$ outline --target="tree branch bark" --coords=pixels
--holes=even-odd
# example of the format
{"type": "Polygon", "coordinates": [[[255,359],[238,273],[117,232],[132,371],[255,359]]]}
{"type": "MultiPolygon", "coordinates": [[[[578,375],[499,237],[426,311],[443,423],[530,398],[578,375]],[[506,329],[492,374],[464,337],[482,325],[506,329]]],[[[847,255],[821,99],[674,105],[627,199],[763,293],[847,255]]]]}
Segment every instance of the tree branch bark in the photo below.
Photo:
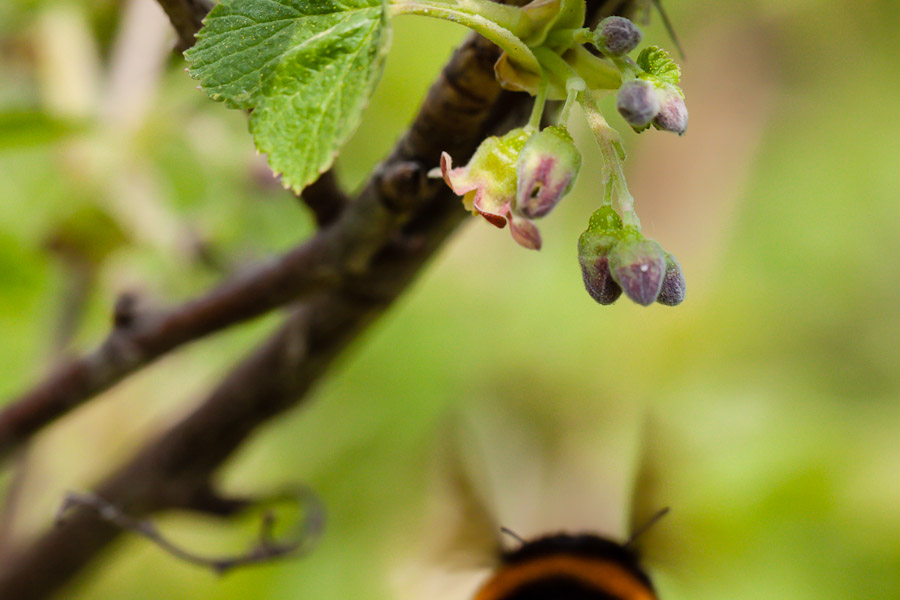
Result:
{"type": "MultiPolygon", "coordinates": [[[[358,197],[335,224],[323,230],[304,247],[317,248],[287,271],[306,282],[302,289],[309,299],[295,306],[282,327],[247,358],[240,362],[194,411],[146,446],[137,456],[97,488],[97,494],[133,517],[171,508],[201,509],[200,500],[208,497],[215,471],[250,433],[272,417],[298,404],[338,354],[408,286],[425,262],[467,215],[454,195],[439,181],[425,179],[424,172],[438,163],[440,151],[447,151],[462,161],[471,154],[484,135],[508,129],[511,120],[523,122],[532,104],[528,96],[501,91],[493,75],[493,64],[499,54],[495,46],[474,35],[456,53],[433,86],[413,124],[358,197]],[[341,275],[309,273],[322,260],[341,275]],[[343,239],[349,245],[314,241],[321,237],[343,239]]],[[[67,583],[121,532],[86,509],[73,511],[64,524],[45,533],[27,548],[0,565],[0,598],[43,599],[67,583]]],[[[222,316],[222,300],[212,301],[214,294],[199,303],[217,317],[206,317],[205,328],[222,316]]],[[[99,357],[124,363],[116,378],[101,378],[107,386],[140,364],[106,354],[99,357]]],[[[71,372],[72,382],[82,389],[96,389],[97,383],[71,372]]],[[[264,295],[276,291],[262,284],[252,288],[270,308],[278,305],[264,295]]],[[[290,286],[290,277],[275,269],[269,275],[290,286]]],[[[610,5],[603,2],[588,2],[593,15],[610,5]]],[[[185,325],[172,316],[166,321],[171,331],[185,325]]],[[[228,310],[249,310],[240,301],[228,310]]],[[[57,385],[65,385],[65,379],[58,376],[57,385]]],[[[78,401],[88,397],[80,391],[78,401]]]]}
{"type": "Polygon", "coordinates": [[[167,14],[179,38],[179,50],[185,50],[194,44],[194,36],[202,25],[202,21],[213,6],[213,2],[209,0],[157,0],[159,4],[167,14]]]}
{"type": "Polygon", "coordinates": [[[312,212],[317,224],[321,227],[329,225],[338,219],[340,215],[350,202],[341,189],[333,170],[329,170],[324,173],[301,193],[301,199],[312,212]]]}

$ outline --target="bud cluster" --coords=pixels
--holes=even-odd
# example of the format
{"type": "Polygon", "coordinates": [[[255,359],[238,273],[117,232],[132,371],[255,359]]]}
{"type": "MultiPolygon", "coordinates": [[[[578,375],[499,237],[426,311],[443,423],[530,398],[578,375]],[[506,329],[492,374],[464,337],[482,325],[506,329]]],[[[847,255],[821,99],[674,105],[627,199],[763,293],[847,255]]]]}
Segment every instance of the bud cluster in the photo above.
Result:
{"type": "Polygon", "coordinates": [[[636,48],[642,37],[640,30],[629,20],[621,17],[608,17],[599,23],[594,31],[593,44],[622,71],[624,82],[617,95],[617,110],[635,131],[642,131],[652,125],[658,129],[683,135],[687,129],[688,114],[683,94],[678,86],[681,71],[664,50],[656,47],[649,47],[641,53],[635,64],[626,55],[636,48]]]}
{"type": "Polygon", "coordinates": [[[492,39],[505,50],[493,68],[503,88],[531,93],[536,98],[528,126],[484,139],[466,166],[454,168],[449,154],[443,152],[439,169],[434,169],[430,175],[442,177],[455,194],[462,196],[464,207],[501,229],[508,225],[515,242],[528,249],[541,249],[542,239],[534,220],[547,216],[572,189],[583,159],[565,127],[573,104],[581,105],[604,159],[600,175],[606,189],[603,206],[592,215],[589,227],[579,238],[579,259],[587,292],[600,304],[612,304],[623,294],[644,307],[656,302],[672,307],[683,302],[686,283],[678,261],[655,241],[643,237],[622,167],[625,155],[618,133],[607,123],[593,95],[597,90],[617,90],[616,108],[636,132],[651,127],[684,135],[689,116],[679,84],[680,68],[661,47],[645,47],[633,61],[629,56],[641,43],[642,33],[630,20],[620,17],[605,18],[592,30],[580,27],[584,21],[584,0],[562,0],[554,2],[534,2],[523,8],[497,10],[494,4],[482,17],[500,17],[518,33],[503,28],[491,30],[492,39]],[[557,118],[558,125],[539,130],[547,100],[566,100],[557,118]],[[587,51],[585,43],[592,43],[600,54],[587,51]],[[520,11],[527,19],[505,18],[520,11]]]}
{"type": "Polygon", "coordinates": [[[655,302],[671,306],[679,305],[685,297],[685,282],[680,266],[674,256],[664,251],[657,242],[647,239],[634,227],[624,226],[621,219],[611,206],[607,205],[595,211],[590,220],[588,228],[581,236],[578,243],[579,257],[585,286],[589,294],[600,304],[607,305],[616,301],[623,293],[637,304],[647,306],[655,302]]]}
{"type": "Polygon", "coordinates": [[[640,132],[652,125],[657,129],[683,135],[687,129],[688,113],[684,99],[679,89],[673,84],[654,82],[639,77],[622,85],[617,95],[617,110],[634,130],[640,132]]]}

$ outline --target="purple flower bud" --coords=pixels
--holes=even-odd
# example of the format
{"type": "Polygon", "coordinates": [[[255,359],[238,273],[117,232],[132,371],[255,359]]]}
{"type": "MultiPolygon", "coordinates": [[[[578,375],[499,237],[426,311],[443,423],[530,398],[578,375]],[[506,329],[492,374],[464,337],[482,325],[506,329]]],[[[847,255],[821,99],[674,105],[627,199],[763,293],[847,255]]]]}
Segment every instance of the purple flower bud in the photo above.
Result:
{"type": "Polygon", "coordinates": [[[667,306],[675,306],[679,304],[685,299],[686,287],[684,276],[677,259],[669,253],[665,253],[666,268],[660,292],[656,301],[667,306]]]}
{"type": "Polygon", "coordinates": [[[620,218],[610,206],[604,206],[593,213],[588,228],[579,238],[578,252],[584,283],[589,295],[602,305],[613,304],[622,294],[622,289],[612,278],[609,266],[609,253],[619,241],[623,223],[620,218]]]}
{"type": "Polygon", "coordinates": [[[605,54],[617,57],[627,54],[637,47],[642,38],[642,32],[629,20],[622,17],[613,16],[605,19],[600,22],[594,32],[594,45],[605,54]]]}
{"type": "Polygon", "coordinates": [[[660,104],[660,109],[653,121],[654,126],[661,130],[668,131],[682,135],[685,133],[688,121],[688,113],[686,105],[682,96],[675,89],[664,88],[658,91],[660,104]]]}
{"type": "Polygon", "coordinates": [[[552,126],[530,136],[518,157],[517,166],[517,198],[515,212],[528,219],[540,218],[548,214],[563,197],[571,190],[581,166],[582,158],[570,135],[563,127],[552,126]]]}
{"type": "MultiPolygon", "coordinates": [[[[610,272],[608,253],[600,251],[595,256],[583,255],[579,256],[585,288],[593,299],[602,305],[608,305],[613,303],[622,295],[622,289],[613,279],[610,272]]],[[[598,245],[598,249],[603,247],[602,240],[598,245]]],[[[608,236],[609,240],[615,242],[615,238],[608,236]]]]}
{"type": "Polygon", "coordinates": [[[666,269],[665,253],[657,242],[643,238],[640,234],[630,234],[614,246],[609,256],[609,266],[612,277],[618,283],[629,298],[640,305],[648,306],[656,300],[660,293],[666,269]]]}
{"type": "Polygon", "coordinates": [[[636,79],[623,84],[620,88],[617,97],[617,109],[624,119],[634,128],[644,128],[655,118],[660,109],[659,98],[656,90],[652,84],[644,80],[636,79]]]}

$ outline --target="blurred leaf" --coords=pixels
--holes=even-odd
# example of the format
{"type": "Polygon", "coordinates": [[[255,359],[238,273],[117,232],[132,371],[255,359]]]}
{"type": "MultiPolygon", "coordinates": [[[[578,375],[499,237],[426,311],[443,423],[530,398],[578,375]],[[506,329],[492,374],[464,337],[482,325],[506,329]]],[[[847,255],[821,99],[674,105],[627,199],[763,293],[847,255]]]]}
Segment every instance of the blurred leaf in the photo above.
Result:
{"type": "Polygon", "coordinates": [[[58,119],[38,110],[15,109],[0,112],[0,151],[50,144],[75,133],[83,129],[80,125],[70,120],[58,119]]]}
{"type": "Polygon", "coordinates": [[[77,208],[74,213],[65,217],[55,228],[47,240],[48,247],[57,251],[76,255],[89,261],[94,264],[99,264],[107,256],[119,247],[129,242],[128,237],[119,224],[105,211],[95,205],[87,205],[77,208]]]}

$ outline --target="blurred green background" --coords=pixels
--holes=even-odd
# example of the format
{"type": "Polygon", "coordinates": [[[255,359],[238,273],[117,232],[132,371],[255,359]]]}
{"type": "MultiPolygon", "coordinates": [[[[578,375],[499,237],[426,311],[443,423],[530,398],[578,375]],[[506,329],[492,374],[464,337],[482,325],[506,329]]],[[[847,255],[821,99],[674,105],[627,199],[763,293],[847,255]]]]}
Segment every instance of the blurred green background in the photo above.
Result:
{"type": "MultiPolygon", "coordinates": [[[[895,116],[900,90],[900,4],[894,1],[764,0],[733,2],[671,0],[666,3],[687,51],[683,81],[692,120],[686,137],[625,132],[631,185],[646,232],[680,258],[689,292],[679,308],[596,305],[582,288],[574,245],[598,199],[597,157],[576,110],[571,122],[587,164],[573,194],[542,225],[544,251],[527,253],[503,233],[474,218],[454,236],[407,295],[344,356],[307,405],[261,430],[222,472],[226,489],[248,493],[302,480],[317,489],[329,508],[329,528],[319,548],[307,558],[241,570],[221,579],[178,561],[128,535],[61,597],[169,599],[402,598],[392,581],[434,531],[420,523],[435,499],[428,484],[433,448],[451,413],[495,406],[558,440],[577,422],[582,454],[634,474],[641,455],[653,473],[653,485],[640,487],[635,505],[674,507],[645,542],[647,562],[665,600],[778,597],[813,600],[900,597],[900,169],[900,121],[895,116]]],[[[16,0],[0,5],[0,398],[9,399],[39,377],[62,352],[88,348],[103,338],[116,293],[130,289],[159,305],[195,295],[226,275],[293,244],[313,230],[310,217],[272,178],[252,147],[244,115],[209,101],[184,72],[165,19],[150,0],[80,2],[16,0]]],[[[274,315],[182,349],[42,432],[30,452],[0,476],[0,488],[20,490],[12,520],[1,527],[7,545],[23,543],[48,523],[65,489],[85,489],[198,400],[231,364],[278,322],[274,315]]],[[[438,70],[465,31],[449,24],[408,16],[398,19],[386,73],[364,122],[337,165],[348,187],[357,186],[404,129],[438,70]]],[[[167,515],[159,525],[188,546],[213,553],[240,548],[257,527],[250,516],[233,525],[188,515],[167,515]]],[[[672,47],[657,19],[645,29],[645,41],[672,47]]],[[[583,482],[556,476],[551,496],[561,498],[583,482]]],[[[598,502],[596,511],[629,512],[625,490],[619,507],[598,502]]],[[[539,523],[502,523],[531,535],[539,523]]]]}

